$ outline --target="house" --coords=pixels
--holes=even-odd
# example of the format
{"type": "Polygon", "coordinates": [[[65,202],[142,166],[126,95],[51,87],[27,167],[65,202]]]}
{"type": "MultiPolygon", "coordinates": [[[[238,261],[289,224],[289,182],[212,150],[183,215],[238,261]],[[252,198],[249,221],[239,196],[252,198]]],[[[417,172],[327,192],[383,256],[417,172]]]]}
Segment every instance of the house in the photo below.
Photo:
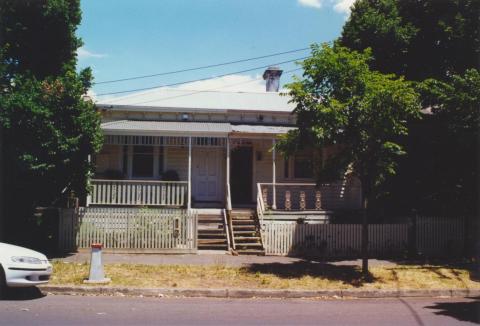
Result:
{"type": "MultiPolygon", "coordinates": [[[[199,212],[199,224],[222,223],[221,212],[225,211],[230,219],[232,242],[245,243],[244,249],[261,250],[261,243],[256,239],[259,220],[266,218],[306,218],[325,217],[329,211],[340,209],[355,209],[360,207],[360,187],[356,180],[348,178],[317,187],[314,182],[312,164],[313,154],[309,151],[286,158],[273,147],[277,140],[295,127],[294,104],[289,103],[289,97],[278,92],[282,70],[272,66],[264,72],[263,77],[266,81],[266,92],[193,91],[177,89],[156,89],[96,103],[102,116],[102,129],[105,136],[104,145],[100,153],[93,158],[97,173],[91,181],[92,191],[87,200],[87,206],[118,207],[138,206],[182,208],[199,212]]],[[[210,248],[225,247],[225,235],[202,234],[199,230],[199,245],[210,248]]]]}

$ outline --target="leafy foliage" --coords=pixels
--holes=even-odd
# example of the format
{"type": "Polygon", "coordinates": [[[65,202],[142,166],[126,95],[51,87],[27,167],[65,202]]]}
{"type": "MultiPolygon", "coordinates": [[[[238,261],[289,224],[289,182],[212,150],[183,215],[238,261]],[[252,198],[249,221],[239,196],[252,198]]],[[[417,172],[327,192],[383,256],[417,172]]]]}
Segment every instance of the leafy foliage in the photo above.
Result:
{"type": "Polygon", "coordinates": [[[340,42],[344,46],[357,50],[371,48],[374,59],[371,64],[374,69],[387,73],[393,73],[404,76],[409,80],[421,81],[427,78],[434,78],[443,80],[453,73],[462,74],[469,68],[477,67],[480,50],[479,20],[480,4],[479,0],[377,0],[358,0],[354,5],[349,19],[344,26],[340,42]]]}
{"type": "Polygon", "coordinates": [[[81,14],[79,0],[1,0],[0,5],[0,34],[2,38],[4,53],[2,60],[6,65],[8,76],[12,77],[16,74],[32,73],[37,79],[42,79],[48,76],[58,76],[63,74],[67,71],[75,69],[77,48],[82,45],[81,40],[75,35],[76,29],[81,20],[81,14]]]}
{"type": "Polygon", "coordinates": [[[4,129],[5,142],[4,147],[9,158],[5,163],[9,172],[6,177],[10,192],[21,193],[23,198],[30,198],[32,205],[42,204],[47,205],[53,202],[65,189],[72,190],[78,193],[84,193],[86,188],[86,178],[91,167],[88,161],[88,155],[99,150],[101,142],[101,136],[99,128],[99,117],[92,102],[85,101],[80,98],[85,90],[82,82],[74,72],[56,78],[52,77],[39,81],[34,78],[16,79],[14,89],[0,98],[0,105],[3,109],[0,113],[0,123],[4,129]]]}
{"type": "Polygon", "coordinates": [[[401,213],[408,212],[414,208],[428,214],[463,214],[477,217],[478,203],[478,129],[479,124],[478,69],[480,53],[479,15],[480,9],[480,0],[447,0],[443,1],[429,0],[358,0],[355,4],[350,17],[345,25],[339,43],[355,50],[371,49],[374,58],[369,65],[385,73],[395,73],[417,82],[416,86],[421,95],[424,110],[433,114],[427,114],[422,121],[409,121],[410,136],[400,141],[410,154],[400,159],[398,174],[382,189],[385,196],[378,204],[379,208],[401,213]]]}
{"type": "MultiPolygon", "coordinates": [[[[336,45],[332,47],[325,45],[312,45],[312,58],[305,60],[302,65],[304,69],[303,79],[297,80],[288,86],[292,100],[296,105],[298,130],[289,134],[278,146],[287,152],[297,149],[299,144],[317,149],[330,146],[338,146],[336,155],[322,159],[327,161],[327,166],[336,166],[335,173],[329,177],[335,177],[349,169],[361,179],[364,196],[368,198],[376,193],[387,176],[395,173],[396,159],[405,152],[397,139],[408,134],[407,119],[418,117],[419,113],[418,95],[410,83],[393,75],[388,75],[373,71],[369,67],[371,51],[358,52],[336,45]]],[[[320,173],[319,180],[328,176],[320,173]]]]}
{"type": "MultiPolygon", "coordinates": [[[[32,224],[27,228],[22,224],[30,217],[34,208],[39,205],[46,206],[58,203],[59,199],[73,191],[79,196],[87,191],[87,180],[92,167],[87,158],[99,150],[102,140],[100,128],[100,118],[93,103],[83,97],[91,85],[92,75],[89,68],[76,72],[76,51],[82,42],[75,34],[77,26],[80,22],[81,14],[79,0],[6,0],[0,2],[0,103],[0,129],[3,134],[3,147],[5,192],[7,207],[8,225],[11,231],[22,231],[20,236],[29,236],[23,231],[32,229],[32,224]]],[[[13,241],[19,241],[13,233],[9,233],[13,241]]]]}
{"type": "Polygon", "coordinates": [[[385,196],[377,203],[378,209],[388,209],[395,212],[406,212],[414,207],[424,213],[433,214],[475,216],[478,206],[478,148],[480,116],[480,79],[478,71],[471,69],[463,75],[453,75],[450,79],[443,82],[433,79],[429,79],[419,85],[418,89],[422,94],[424,105],[433,114],[425,114],[423,121],[409,122],[410,136],[403,142],[409,154],[400,160],[398,172],[395,177],[390,179],[384,187],[385,196]]]}

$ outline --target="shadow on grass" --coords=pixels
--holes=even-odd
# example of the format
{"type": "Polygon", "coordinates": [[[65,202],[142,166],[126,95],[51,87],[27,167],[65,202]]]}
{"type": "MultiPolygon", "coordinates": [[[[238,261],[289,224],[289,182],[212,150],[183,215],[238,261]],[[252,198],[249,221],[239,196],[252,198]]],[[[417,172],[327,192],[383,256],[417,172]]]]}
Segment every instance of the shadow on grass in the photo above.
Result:
{"type": "Polygon", "coordinates": [[[470,276],[470,280],[477,282],[480,282],[480,267],[479,263],[466,259],[442,259],[438,258],[434,259],[422,258],[423,259],[400,260],[388,260],[400,265],[405,265],[409,266],[416,265],[426,269],[428,269],[437,274],[442,278],[450,278],[439,272],[439,268],[446,268],[450,269],[453,274],[456,275],[459,280],[458,274],[454,269],[467,270],[470,276]]]}
{"type": "Polygon", "coordinates": [[[7,288],[3,297],[1,300],[18,301],[22,301],[39,299],[45,297],[46,295],[41,292],[39,288],[35,287],[27,287],[23,288],[22,287],[18,288],[7,288]]]}
{"type": "Polygon", "coordinates": [[[358,266],[352,265],[334,265],[329,263],[306,261],[296,261],[298,262],[286,263],[254,263],[243,269],[246,271],[253,274],[258,273],[271,274],[281,278],[293,279],[308,276],[317,278],[321,278],[333,281],[339,281],[356,287],[360,287],[366,283],[375,282],[376,278],[371,274],[367,277],[363,277],[361,270],[358,266]]]}
{"type": "Polygon", "coordinates": [[[480,324],[480,297],[472,298],[474,301],[450,302],[442,302],[436,303],[432,306],[428,306],[425,308],[437,310],[433,313],[437,315],[448,316],[454,318],[460,321],[471,322],[475,323],[480,324]]]}

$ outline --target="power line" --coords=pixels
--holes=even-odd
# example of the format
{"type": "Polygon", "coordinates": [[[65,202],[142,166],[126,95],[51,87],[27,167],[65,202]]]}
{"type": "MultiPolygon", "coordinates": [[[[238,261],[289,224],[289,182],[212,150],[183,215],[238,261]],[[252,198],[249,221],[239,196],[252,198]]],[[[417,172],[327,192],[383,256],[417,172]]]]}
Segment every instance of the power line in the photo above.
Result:
{"type": "Polygon", "coordinates": [[[94,83],[95,85],[120,82],[134,80],[138,79],[149,78],[157,76],[161,76],[180,73],[198,70],[216,67],[222,66],[244,62],[266,58],[271,57],[278,56],[286,54],[299,52],[311,49],[307,47],[305,48],[297,49],[288,51],[280,52],[272,54],[255,57],[216,64],[209,65],[190,68],[173,71],[167,72],[157,73],[148,75],[144,75],[119,79],[113,80],[102,81],[94,83]]]}
{"type": "MultiPolygon", "coordinates": [[[[220,93],[224,91],[219,91],[219,89],[221,89],[246,84],[260,80],[263,77],[258,77],[260,78],[255,78],[251,80],[246,81],[234,84],[231,84],[204,90],[191,90],[191,93],[184,94],[165,97],[161,98],[153,99],[146,101],[130,103],[129,105],[135,105],[144,104],[152,102],[161,101],[165,100],[194,95],[200,93],[213,92],[211,93],[220,92],[220,93]]],[[[287,74],[296,71],[302,70],[304,68],[296,68],[284,72],[284,74],[287,74]]]]}
{"type": "Polygon", "coordinates": [[[279,65],[292,62],[303,60],[309,58],[309,56],[304,57],[286,61],[271,64],[257,67],[220,75],[216,76],[180,82],[170,84],[166,84],[148,87],[134,89],[112,92],[96,94],[99,96],[114,95],[116,94],[129,93],[133,92],[153,89],[163,87],[168,87],[180,85],[195,82],[208,80],[228,76],[253,71],[270,67],[270,66],[279,65]]]}

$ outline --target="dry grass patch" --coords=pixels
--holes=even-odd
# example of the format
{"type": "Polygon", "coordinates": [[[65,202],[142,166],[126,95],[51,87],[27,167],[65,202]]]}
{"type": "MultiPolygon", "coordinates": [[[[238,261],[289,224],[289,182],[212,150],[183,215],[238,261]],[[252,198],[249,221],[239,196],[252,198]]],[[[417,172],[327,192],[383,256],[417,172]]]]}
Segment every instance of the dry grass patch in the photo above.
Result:
{"type": "MultiPolygon", "coordinates": [[[[290,264],[260,264],[247,267],[229,267],[222,265],[207,266],[187,265],[148,265],[126,264],[106,264],[105,269],[106,276],[112,279],[110,286],[148,287],[209,288],[253,288],[286,289],[306,289],[310,290],[363,288],[364,289],[427,289],[460,288],[480,289],[480,283],[471,280],[468,269],[434,266],[413,266],[403,265],[392,267],[371,267],[372,281],[367,283],[361,278],[360,268],[353,266],[338,266],[327,264],[306,262],[290,264]]],[[[53,275],[49,284],[56,285],[82,285],[84,279],[88,277],[89,264],[55,262],[53,275]]]]}

